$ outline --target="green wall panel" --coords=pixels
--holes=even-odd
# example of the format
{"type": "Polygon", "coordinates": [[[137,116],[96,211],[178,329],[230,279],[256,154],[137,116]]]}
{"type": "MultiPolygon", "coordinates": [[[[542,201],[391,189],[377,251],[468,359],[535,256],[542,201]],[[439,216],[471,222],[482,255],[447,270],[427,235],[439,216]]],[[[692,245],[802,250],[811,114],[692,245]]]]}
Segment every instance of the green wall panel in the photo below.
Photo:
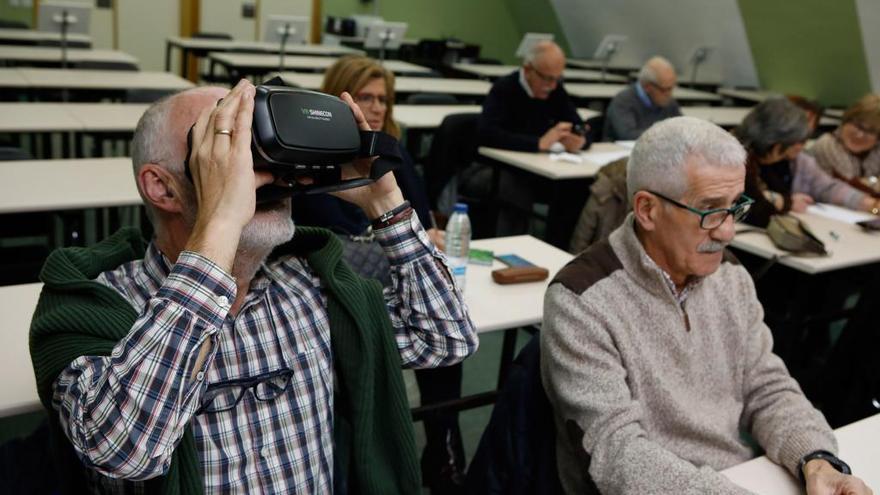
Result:
{"type": "Polygon", "coordinates": [[[846,106],[871,89],[856,6],[853,0],[738,0],[759,79],[763,88],[773,91],[798,94],[817,99],[827,105],[846,106]]]}
{"type": "Polygon", "coordinates": [[[26,23],[27,25],[31,25],[33,18],[33,11],[32,7],[11,6],[8,0],[0,0],[0,19],[10,21],[17,21],[26,23]]]}
{"type": "MultiPolygon", "coordinates": [[[[518,63],[514,53],[524,32],[553,32],[565,48],[562,31],[549,0],[432,0],[380,0],[378,14],[389,21],[409,22],[408,38],[433,38],[452,37],[482,45],[481,56],[499,59],[507,63],[518,63]]],[[[357,14],[372,14],[374,10],[372,4],[364,4],[358,0],[323,0],[323,15],[346,16],[357,14]]]]}
{"type": "Polygon", "coordinates": [[[551,5],[550,0],[505,0],[521,33],[536,32],[551,33],[555,35],[554,39],[566,53],[571,53],[556,13],[556,9],[551,5]]]}

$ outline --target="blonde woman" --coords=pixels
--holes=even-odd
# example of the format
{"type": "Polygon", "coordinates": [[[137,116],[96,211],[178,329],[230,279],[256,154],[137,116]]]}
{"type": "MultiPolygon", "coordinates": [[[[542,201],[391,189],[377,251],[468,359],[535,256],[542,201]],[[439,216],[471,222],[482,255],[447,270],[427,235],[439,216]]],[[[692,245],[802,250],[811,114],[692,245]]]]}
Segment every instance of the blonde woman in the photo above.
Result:
{"type": "MultiPolygon", "coordinates": [[[[351,267],[361,275],[378,279],[387,285],[390,281],[389,265],[378,242],[372,240],[369,221],[360,209],[331,195],[322,194],[295,197],[293,203],[293,216],[296,224],[320,226],[334,230],[343,241],[345,257],[351,267]]],[[[326,71],[322,87],[323,92],[337,96],[347,91],[362,111],[373,130],[379,130],[399,138],[400,130],[393,117],[394,97],[394,75],[372,59],[361,56],[344,56],[326,71]]],[[[431,488],[431,494],[460,493],[463,489],[464,455],[456,413],[436,413],[424,421],[427,442],[421,461],[423,483],[431,488]]],[[[426,190],[405,149],[401,147],[404,163],[394,174],[405,198],[409,200],[432,241],[441,249],[445,248],[443,232],[432,226],[426,190]]],[[[461,394],[462,366],[458,364],[451,367],[415,370],[422,402],[426,404],[459,398],[461,394]]]]}

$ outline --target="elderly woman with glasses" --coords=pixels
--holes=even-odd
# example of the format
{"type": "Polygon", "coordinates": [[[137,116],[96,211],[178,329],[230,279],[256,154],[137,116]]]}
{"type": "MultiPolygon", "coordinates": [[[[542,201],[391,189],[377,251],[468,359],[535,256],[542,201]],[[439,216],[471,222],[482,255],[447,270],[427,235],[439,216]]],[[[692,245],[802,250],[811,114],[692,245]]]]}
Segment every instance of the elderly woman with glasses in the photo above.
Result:
{"type": "Polygon", "coordinates": [[[766,227],[771,215],[790,211],[801,212],[816,201],[828,203],[877,214],[880,209],[880,204],[870,196],[831,176],[820,168],[813,157],[803,152],[804,145],[810,133],[807,115],[803,110],[784,98],[772,98],[761,103],[752,110],[734,132],[748,152],[746,184],[746,194],[756,200],[746,221],[757,226],[766,227]]]}
{"type": "Polygon", "coordinates": [[[880,94],[867,94],[845,112],[841,124],[835,131],[822,135],[810,150],[820,167],[829,173],[875,196],[880,196],[880,187],[877,182],[880,175],[880,94]]]}

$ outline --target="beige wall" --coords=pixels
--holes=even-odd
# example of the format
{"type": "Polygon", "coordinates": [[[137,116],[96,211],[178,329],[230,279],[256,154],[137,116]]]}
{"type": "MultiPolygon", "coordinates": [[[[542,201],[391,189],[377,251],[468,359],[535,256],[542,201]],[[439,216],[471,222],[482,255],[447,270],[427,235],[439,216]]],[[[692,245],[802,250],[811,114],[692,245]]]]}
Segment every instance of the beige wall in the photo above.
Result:
{"type": "Polygon", "coordinates": [[[147,1],[131,0],[117,0],[118,6],[118,16],[119,50],[126,52],[138,58],[142,70],[164,70],[165,38],[179,34],[180,29],[179,12],[179,0],[151,0],[147,1]]]}
{"type": "MultiPolygon", "coordinates": [[[[218,32],[230,34],[236,39],[245,40],[253,40],[261,38],[257,34],[256,19],[246,19],[241,16],[243,3],[254,3],[254,0],[201,0],[200,30],[207,32],[218,32]]],[[[260,0],[260,29],[262,29],[262,24],[269,15],[276,14],[310,16],[311,12],[311,0],[260,0]]]]}
{"type": "Polygon", "coordinates": [[[254,40],[255,28],[255,19],[246,19],[241,16],[243,3],[255,3],[247,0],[201,0],[200,11],[200,31],[231,34],[234,39],[243,40],[254,40]]]}
{"type": "Polygon", "coordinates": [[[112,9],[97,9],[93,8],[91,13],[90,30],[90,34],[94,48],[107,49],[113,49],[113,31],[112,26],[113,18],[112,9]]]}

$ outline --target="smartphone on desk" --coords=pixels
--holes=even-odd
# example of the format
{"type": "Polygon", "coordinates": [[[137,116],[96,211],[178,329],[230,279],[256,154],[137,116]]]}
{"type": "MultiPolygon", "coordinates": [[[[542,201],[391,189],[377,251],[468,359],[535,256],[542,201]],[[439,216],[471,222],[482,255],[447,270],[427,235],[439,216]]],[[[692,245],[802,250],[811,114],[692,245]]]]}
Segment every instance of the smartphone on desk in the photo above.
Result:
{"type": "Polygon", "coordinates": [[[865,230],[870,231],[880,231],[880,218],[874,218],[876,219],[866,220],[857,222],[855,223],[865,230]]]}
{"type": "Polygon", "coordinates": [[[515,254],[504,254],[502,255],[497,255],[496,258],[503,263],[510,267],[531,267],[536,265],[515,254]]]}

